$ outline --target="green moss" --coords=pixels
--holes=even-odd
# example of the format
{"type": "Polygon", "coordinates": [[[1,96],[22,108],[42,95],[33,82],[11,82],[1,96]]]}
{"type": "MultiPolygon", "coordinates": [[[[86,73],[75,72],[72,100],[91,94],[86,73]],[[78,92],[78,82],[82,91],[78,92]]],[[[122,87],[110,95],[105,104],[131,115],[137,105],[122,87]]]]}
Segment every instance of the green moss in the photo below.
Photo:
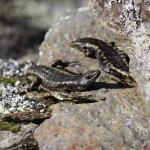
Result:
{"type": "Polygon", "coordinates": [[[0,84],[2,82],[6,84],[12,84],[13,85],[17,82],[15,81],[20,81],[22,85],[26,84],[25,85],[29,83],[31,83],[31,81],[26,77],[28,76],[18,76],[16,77],[0,77],[0,84]]]}
{"type": "Polygon", "coordinates": [[[4,121],[0,121],[0,131],[7,130],[5,131],[10,131],[14,133],[18,132],[19,130],[20,132],[21,125],[19,124],[6,122],[4,121]]]}
{"type": "Polygon", "coordinates": [[[17,80],[17,78],[13,77],[8,78],[10,77],[0,77],[0,82],[2,82],[6,84],[10,84],[9,83],[14,85],[17,80]]]}

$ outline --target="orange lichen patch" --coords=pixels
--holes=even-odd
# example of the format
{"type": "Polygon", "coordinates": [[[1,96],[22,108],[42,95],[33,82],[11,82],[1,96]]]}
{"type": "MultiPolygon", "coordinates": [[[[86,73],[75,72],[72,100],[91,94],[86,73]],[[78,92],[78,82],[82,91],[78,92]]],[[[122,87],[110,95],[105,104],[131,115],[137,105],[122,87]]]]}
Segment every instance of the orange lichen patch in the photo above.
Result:
{"type": "Polygon", "coordinates": [[[116,150],[121,150],[121,145],[119,144],[116,145],[116,150]]]}

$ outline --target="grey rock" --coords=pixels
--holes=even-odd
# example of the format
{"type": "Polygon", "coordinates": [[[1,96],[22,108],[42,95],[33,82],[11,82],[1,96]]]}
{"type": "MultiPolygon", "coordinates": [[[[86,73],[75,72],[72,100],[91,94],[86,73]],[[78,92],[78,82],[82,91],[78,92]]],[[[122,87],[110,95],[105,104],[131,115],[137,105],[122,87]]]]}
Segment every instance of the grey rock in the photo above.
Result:
{"type": "Polygon", "coordinates": [[[135,30],[141,26],[143,22],[144,23],[149,22],[148,15],[149,17],[149,1],[147,0],[146,1],[140,0],[109,0],[105,1],[101,0],[89,0],[89,5],[96,19],[97,20],[106,24],[109,26],[111,26],[112,29],[127,32],[131,32],[134,30],[135,30]]]}
{"type": "Polygon", "coordinates": [[[87,58],[80,52],[69,47],[69,42],[79,37],[91,37],[98,38],[107,42],[115,41],[116,45],[125,51],[129,56],[131,60],[130,63],[130,73],[137,82],[139,86],[132,88],[122,88],[112,81],[109,76],[103,73],[97,81],[97,86],[93,89],[87,92],[81,93],[84,95],[91,95],[97,101],[96,103],[74,104],[69,104],[63,103],[57,104],[52,107],[53,110],[52,117],[40,125],[36,130],[34,136],[38,143],[41,150],[70,149],[135,149],[139,150],[143,148],[148,136],[148,121],[147,117],[149,116],[148,109],[150,105],[145,98],[144,84],[149,81],[150,73],[148,68],[150,62],[149,60],[150,56],[149,45],[149,38],[147,28],[142,29],[142,25],[138,30],[134,31],[129,35],[124,32],[117,31],[106,25],[107,20],[101,20],[101,23],[95,21],[93,17],[90,14],[88,8],[80,8],[79,10],[75,11],[67,16],[63,17],[55,24],[50,28],[45,37],[45,39],[40,48],[39,56],[40,55],[38,64],[49,65],[56,59],[61,59],[71,61],[78,61],[82,64],[69,68],[76,72],[83,72],[92,69],[98,69],[98,64],[97,60],[87,58]],[[103,96],[107,97],[105,101],[100,101],[103,96]],[[145,41],[144,45],[141,43],[145,41]]]}
{"type": "MultiPolygon", "coordinates": [[[[49,65],[56,59],[61,59],[69,61],[72,61],[77,60],[82,63],[83,59],[87,63],[85,67],[84,62],[83,63],[84,67],[86,68],[90,67],[89,59],[84,57],[84,55],[83,55],[77,51],[71,48],[70,49],[69,43],[79,37],[91,36],[94,37],[101,37],[102,40],[108,41],[112,40],[115,41],[115,37],[113,32],[110,30],[102,26],[95,22],[94,18],[90,15],[90,11],[87,7],[84,7],[77,10],[79,11],[75,11],[67,15],[68,16],[61,17],[59,21],[52,25],[52,26],[49,30],[45,36],[45,37],[44,41],[40,47],[40,51],[39,54],[40,58],[38,63],[41,64],[45,65],[49,65]]],[[[94,69],[94,66],[91,67],[94,69]]],[[[95,63],[97,62],[96,60],[95,63]]]]}
{"type": "Polygon", "coordinates": [[[133,120],[127,113],[125,115],[123,108],[119,108],[122,106],[116,106],[120,104],[118,104],[114,107],[111,101],[106,103],[98,102],[100,103],[90,104],[75,105],[67,104],[63,103],[55,106],[51,119],[47,120],[36,129],[34,136],[38,143],[39,149],[44,150],[55,150],[55,149],[59,150],[64,149],[64,150],[73,149],[84,149],[82,150],[89,149],[97,150],[104,149],[117,149],[117,147],[121,147],[121,149],[131,149],[132,147],[135,149],[141,149],[143,143],[146,135],[147,130],[144,126],[145,124],[145,120],[141,125],[141,117],[138,122],[133,120]]]}
{"type": "MultiPolygon", "coordinates": [[[[24,94],[20,94],[22,93],[26,93],[27,91],[27,87],[22,84],[20,80],[19,82],[19,78],[17,79],[14,85],[9,84],[11,83],[4,84],[1,80],[0,85],[0,113],[8,113],[29,111],[33,111],[35,109],[40,111],[40,112],[44,111],[46,106],[43,104],[32,99],[30,99],[24,94]]],[[[21,65],[16,61],[11,59],[6,61],[7,60],[0,59],[0,77],[7,77],[8,79],[14,76],[24,76],[27,70],[31,65],[31,63],[25,63],[21,65]]]]}
{"type": "Polygon", "coordinates": [[[17,150],[15,149],[24,150],[34,150],[38,149],[38,147],[37,143],[34,139],[33,137],[33,133],[37,125],[32,123],[24,125],[23,123],[21,126],[21,130],[17,132],[17,130],[22,122],[34,122],[39,123],[45,119],[46,118],[50,117],[50,113],[44,113],[47,108],[47,106],[42,102],[37,101],[33,98],[31,98],[27,97],[26,92],[27,94],[27,89],[26,84],[22,84],[23,80],[20,80],[21,76],[25,75],[26,71],[31,64],[32,63],[28,63],[20,64],[14,60],[4,60],[0,59],[0,124],[1,122],[0,131],[0,149],[17,150]],[[16,124],[14,123],[14,126],[11,126],[10,122],[19,122],[20,124],[16,124]],[[13,133],[13,131],[15,132],[17,133],[13,133]],[[7,120],[8,122],[5,122],[7,120]],[[9,124],[8,126],[7,123],[9,124]]]}
{"type": "Polygon", "coordinates": [[[0,149],[4,149],[13,150],[17,149],[21,150],[25,149],[26,150],[30,149],[34,148],[32,149],[37,149],[37,144],[32,135],[34,131],[37,126],[38,125],[33,124],[29,124],[27,125],[23,125],[21,126],[21,130],[17,133],[13,133],[9,131],[1,131],[0,134],[0,149]]]}
{"type": "Polygon", "coordinates": [[[145,83],[145,94],[148,96],[146,97],[150,97],[150,91],[149,93],[150,89],[150,83],[149,81],[146,85],[145,83]]]}

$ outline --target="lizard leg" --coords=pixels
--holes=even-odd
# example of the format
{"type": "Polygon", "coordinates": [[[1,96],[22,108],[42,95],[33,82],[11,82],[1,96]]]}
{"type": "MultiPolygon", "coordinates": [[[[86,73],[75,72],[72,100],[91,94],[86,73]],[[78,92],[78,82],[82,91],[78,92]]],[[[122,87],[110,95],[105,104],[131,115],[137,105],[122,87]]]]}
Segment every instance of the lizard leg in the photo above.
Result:
{"type": "Polygon", "coordinates": [[[78,74],[74,72],[67,69],[65,68],[69,67],[73,67],[77,65],[79,65],[81,64],[77,61],[69,61],[71,62],[67,61],[64,61],[60,59],[56,59],[58,60],[54,60],[51,64],[51,67],[56,67],[60,69],[60,70],[64,70],[70,74],[74,75],[78,74]]]}
{"type": "Polygon", "coordinates": [[[73,66],[81,64],[77,61],[69,61],[71,62],[67,61],[64,61],[60,59],[56,59],[58,60],[54,60],[54,62],[52,62],[51,67],[60,67],[65,68],[69,66],[73,66]]]}
{"type": "Polygon", "coordinates": [[[37,90],[40,85],[41,85],[42,81],[40,78],[36,77],[32,77],[34,76],[30,77],[29,77],[32,82],[30,84],[28,88],[29,91],[33,91],[37,90]]]}

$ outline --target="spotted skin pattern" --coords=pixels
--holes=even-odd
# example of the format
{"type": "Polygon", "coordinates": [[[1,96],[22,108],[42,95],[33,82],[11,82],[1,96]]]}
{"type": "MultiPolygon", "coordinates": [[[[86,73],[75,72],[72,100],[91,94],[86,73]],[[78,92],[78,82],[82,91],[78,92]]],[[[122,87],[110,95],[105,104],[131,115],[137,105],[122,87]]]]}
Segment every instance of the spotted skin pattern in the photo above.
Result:
{"type": "Polygon", "coordinates": [[[130,85],[136,85],[136,81],[133,79],[129,73],[129,65],[130,59],[128,55],[124,52],[116,47],[114,43],[107,43],[101,40],[92,38],[88,37],[90,38],[79,38],[74,41],[70,43],[70,46],[76,49],[77,49],[85,54],[85,56],[93,58],[97,58],[99,63],[100,68],[105,72],[115,77],[121,81],[122,83],[130,85]]]}
{"type": "Polygon", "coordinates": [[[50,91],[66,91],[64,92],[71,91],[82,91],[86,90],[93,84],[100,74],[100,71],[98,70],[90,70],[83,74],[76,74],[74,75],[64,70],[62,70],[58,68],[42,66],[43,65],[36,65],[34,64],[28,69],[27,74],[29,75],[33,75],[37,77],[36,84],[32,84],[37,86],[41,85],[42,88],[47,90],[50,91]]]}

